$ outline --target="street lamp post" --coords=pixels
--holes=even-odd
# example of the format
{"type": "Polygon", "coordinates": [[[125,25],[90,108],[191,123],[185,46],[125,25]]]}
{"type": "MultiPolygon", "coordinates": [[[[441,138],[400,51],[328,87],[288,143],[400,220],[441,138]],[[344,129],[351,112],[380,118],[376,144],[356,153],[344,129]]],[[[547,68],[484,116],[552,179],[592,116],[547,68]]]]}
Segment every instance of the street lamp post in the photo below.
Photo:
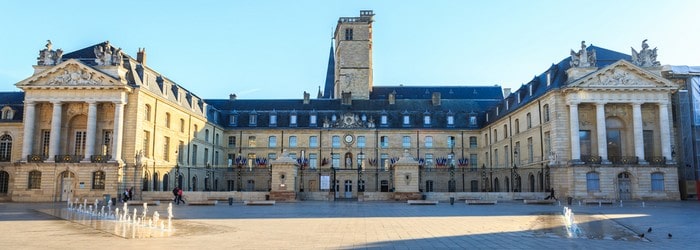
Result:
{"type": "Polygon", "coordinates": [[[365,156],[361,147],[361,151],[358,156],[358,192],[364,192],[363,177],[363,173],[364,169],[363,167],[365,156]]]}
{"type": "MultiPolygon", "coordinates": [[[[453,151],[451,148],[451,151],[449,155],[448,156],[448,160],[450,175],[450,179],[448,187],[449,188],[449,192],[454,192],[455,190],[455,184],[454,175],[455,167],[454,156],[455,156],[453,151]]],[[[453,147],[453,145],[450,146],[453,147]]]]}

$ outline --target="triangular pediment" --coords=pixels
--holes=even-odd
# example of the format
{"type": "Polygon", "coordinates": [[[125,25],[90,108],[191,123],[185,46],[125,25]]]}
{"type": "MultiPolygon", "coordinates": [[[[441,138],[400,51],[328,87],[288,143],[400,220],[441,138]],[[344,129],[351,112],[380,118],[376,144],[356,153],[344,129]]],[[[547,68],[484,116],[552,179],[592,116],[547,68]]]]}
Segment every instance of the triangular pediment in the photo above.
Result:
{"type": "Polygon", "coordinates": [[[43,71],[17,83],[16,86],[23,89],[48,88],[52,89],[59,88],[103,88],[126,87],[120,80],[86,65],[75,59],[70,59],[43,71]]]}
{"type": "Polygon", "coordinates": [[[593,89],[664,89],[675,88],[675,84],[668,80],[645,69],[639,67],[625,60],[621,60],[584,76],[568,85],[570,88],[593,89]]]}

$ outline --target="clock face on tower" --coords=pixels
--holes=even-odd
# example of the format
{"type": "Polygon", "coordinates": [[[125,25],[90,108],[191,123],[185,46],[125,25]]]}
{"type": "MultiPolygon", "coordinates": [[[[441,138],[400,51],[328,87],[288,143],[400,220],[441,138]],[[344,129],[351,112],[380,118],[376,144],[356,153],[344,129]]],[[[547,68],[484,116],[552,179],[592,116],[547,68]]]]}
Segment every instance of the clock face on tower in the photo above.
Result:
{"type": "Polygon", "coordinates": [[[348,134],[349,135],[345,135],[344,139],[347,144],[351,144],[354,140],[354,137],[352,135],[348,134]]]}

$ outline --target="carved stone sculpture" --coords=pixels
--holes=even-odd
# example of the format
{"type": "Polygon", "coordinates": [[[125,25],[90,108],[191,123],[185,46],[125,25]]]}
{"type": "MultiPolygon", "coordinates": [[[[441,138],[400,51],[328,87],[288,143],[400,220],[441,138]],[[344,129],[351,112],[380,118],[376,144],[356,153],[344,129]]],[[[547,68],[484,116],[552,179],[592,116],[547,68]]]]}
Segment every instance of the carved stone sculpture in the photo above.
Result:
{"type": "Polygon", "coordinates": [[[573,67],[595,67],[596,61],[596,53],[594,49],[589,52],[586,48],[585,41],[581,41],[581,49],[577,52],[571,50],[570,55],[571,53],[571,57],[570,66],[573,67]]]}
{"type": "Polygon", "coordinates": [[[98,45],[93,48],[94,53],[96,58],[95,61],[99,66],[118,65],[122,65],[123,61],[123,54],[120,48],[114,49],[108,41],[104,41],[106,42],[102,45],[98,45]]]}
{"type": "Polygon", "coordinates": [[[647,38],[642,43],[642,50],[638,52],[632,47],[632,62],[636,65],[643,67],[655,67],[660,66],[660,62],[656,61],[657,55],[657,48],[649,49],[649,45],[647,43],[647,38]]]}
{"type": "Polygon", "coordinates": [[[46,66],[50,66],[54,65],[59,64],[62,60],[63,51],[61,49],[55,50],[57,51],[52,50],[52,44],[50,40],[47,40],[47,44],[45,45],[45,49],[44,49],[39,52],[39,57],[36,59],[38,60],[37,64],[39,65],[46,66]]]}

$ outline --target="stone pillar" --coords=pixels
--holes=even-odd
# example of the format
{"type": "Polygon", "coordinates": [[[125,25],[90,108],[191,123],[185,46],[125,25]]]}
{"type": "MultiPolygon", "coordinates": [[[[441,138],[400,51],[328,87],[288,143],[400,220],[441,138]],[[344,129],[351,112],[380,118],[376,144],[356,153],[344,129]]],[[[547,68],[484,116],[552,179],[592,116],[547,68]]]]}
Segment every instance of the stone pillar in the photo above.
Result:
{"type": "Polygon", "coordinates": [[[643,133],[643,125],[641,109],[641,103],[636,102],[632,104],[633,110],[633,126],[634,140],[635,154],[638,158],[640,164],[646,164],[644,148],[643,133]]]}
{"type": "Polygon", "coordinates": [[[121,102],[115,102],[114,104],[115,108],[114,115],[113,141],[111,162],[119,162],[119,163],[123,162],[121,154],[122,154],[122,147],[121,149],[122,142],[123,122],[124,124],[123,117],[124,107],[125,103],[121,102]]]}
{"type": "Polygon", "coordinates": [[[419,188],[419,162],[414,159],[407,150],[406,150],[396,163],[395,162],[393,172],[394,184],[394,200],[416,200],[421,198],[421,194],[419,188]]]}
{"type": "Polygon", "coordinates": [[[597,140],[598,154],[601,158],[601,163],[606,164],[610,164],[610,161],[608,160],[607,143],[607,139],[605,113],[605,104],[607,104],[603,102],[599,102],[595,104],[596,106],[596,118],[597,140]]]}
{"type": "Polygon", "coordinates": [[[296,199],[297,175],[297,162],[289,156],[288,152],[285,150],[280,158],[271,161],[272,166],[270,200],[281,201],[295,201],[296,199]]]}
{"type": "Polygon", "coordinates": [[[87,120],[86,143],[86,147],[85,156],[82,162],[91,162],[91,156],[95,154],[96,131],[97,101],[88,101],[88,116],[87,120]]]}
{"type": "Polygon", "coordinates": [[[659,106],[659,111],[660,133],[662,154],[665,158],[667,163],[674,163],[671,152],[670,137],[670,128],[669,124],[670,122],[668,114],[668,102],[662,102],[658,104],[659,106]]]}
{"type": "Polygon", "coordinates": [[[28,155],[32,154],[34,134],[33,135],[35,124],[35,102],[31,101],[27,101],[25,104],[24,125],[23,142],[21,159],[22,162],[26,162],[28,159],[28,155]]]}
{"type": "Polygon", "coordinates": [[[570,114],[570,121],[571,155],[571,162],[580,162],[581,157],[580,150],[579,130],[578,107],[578,102],[569,102],[570,114]]]}
{"type": "Polygon", "coordinates": [[[55,162],[55,156],[60,153],[59,151],[60,147],[61,129],[62,107],[62,103],[59,101],[52,102],[53,106],[50,135],[49,148],[48,162],[55,162]]]}

